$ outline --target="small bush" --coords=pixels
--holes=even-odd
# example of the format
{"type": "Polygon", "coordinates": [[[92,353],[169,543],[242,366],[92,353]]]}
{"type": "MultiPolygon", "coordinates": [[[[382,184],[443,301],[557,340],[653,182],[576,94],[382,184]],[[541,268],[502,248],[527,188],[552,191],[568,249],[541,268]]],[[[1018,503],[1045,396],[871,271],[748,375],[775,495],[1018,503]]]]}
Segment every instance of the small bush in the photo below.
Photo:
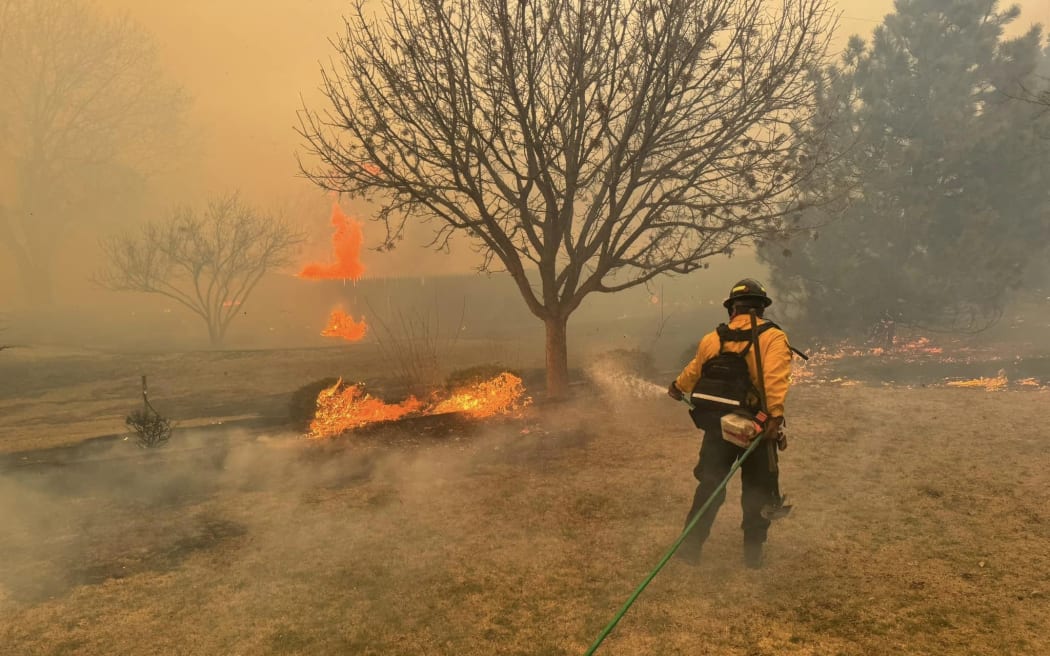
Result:
{"type": "Polygon", "coordinates": [[[307,429],[315,414],[317,396],[321,391],[334,385],[340,380],[335,377],[326,377],[303,385],[292,393],[288,408],[289,421],[297,428],[303,430],[307,429]]]}
{"type": "Polygon", "coordinates": [[[149,408],[132,411],[126,418],[125,422],[128,427],[136,432],[138,446],[145,448],[155,448],[165,445],[170,438],[174,427],[172,422],[149,408]]]}

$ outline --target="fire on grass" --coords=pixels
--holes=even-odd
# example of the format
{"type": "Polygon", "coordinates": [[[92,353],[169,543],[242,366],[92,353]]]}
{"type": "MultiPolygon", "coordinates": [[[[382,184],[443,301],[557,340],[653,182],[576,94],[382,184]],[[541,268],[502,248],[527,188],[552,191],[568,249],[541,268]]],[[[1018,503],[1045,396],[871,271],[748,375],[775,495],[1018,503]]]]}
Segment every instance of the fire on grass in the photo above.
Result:
{"type": "Polygon", "coordinates": [[[410,397],[397,404],[387,403],[368,394],[362,384],[347,385],[341,380],[318,395],[315,417],[310,426],[309,438],[326,438],[381,422],[397,421],[409,416],[428,416],[448,414],[457,414],[473,419],[484,419],[499,416],[519,416],[531,402],[519,377],[509,373],[503,373],[491,379],[462,387],[447,394],[435,393],[426,402],[410,397]]]}
{"type": "MultiPolygon", "coordinates": [[[[914,376],[923,375],[926,379],[917,381],[924,386],[939,386],[976,389],[992,392],[1010,389],[1033,390],[1048,390],[1050,385],[1034,377],[1009,378],[1006,369],[1000,369],[995,376],[962,377],[945,375],[950,372],[977,367],[1002,358],[989,350],[963,345],[936,345],[926,336],[908,340],[896,337],[891,347],[842,345],[813,352],[808,362],[796,361],[792,375],[793,382],[801,384],[830,384],[850,386],[873,382],[876,378],[870,366],[859,366],[865,361],[876,360],[886,367],[873,371],[901,371],[916,367],[914,376]],[[936,377],[935,371],[941,371],[940,377],[936,377]]],[[[884,383],[903,382],[883,379],[884,383]]],[[[1014,362],[1022,362],[1018,356],[1014,362]]]]}

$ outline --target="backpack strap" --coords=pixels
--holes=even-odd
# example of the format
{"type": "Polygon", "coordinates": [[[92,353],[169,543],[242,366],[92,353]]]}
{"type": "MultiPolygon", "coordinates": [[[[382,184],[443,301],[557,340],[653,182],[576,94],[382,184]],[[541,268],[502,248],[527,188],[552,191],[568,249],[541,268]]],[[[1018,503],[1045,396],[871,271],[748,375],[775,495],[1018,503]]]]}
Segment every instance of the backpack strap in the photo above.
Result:
{"type": "MultiPolygon", "coordinates": [[[[748,346],[740,353],[745,356],[749,351],[751,347],[751,330],[738,330],[730,329],[727,324],[723,323],[718,326],[716,330],[720,340],[720,353],[722,352],[725,342],[749,342],[748,346]]],[[[773,328],[783,331],[782,327],[771,321],[767,320],[757,327],[757,334],[760,335],[768,329],[773,328]]],[[[800,350],[794,347],[789,345],[789,350],[806,361],[809,361],[809,356],[800,350]]]]}

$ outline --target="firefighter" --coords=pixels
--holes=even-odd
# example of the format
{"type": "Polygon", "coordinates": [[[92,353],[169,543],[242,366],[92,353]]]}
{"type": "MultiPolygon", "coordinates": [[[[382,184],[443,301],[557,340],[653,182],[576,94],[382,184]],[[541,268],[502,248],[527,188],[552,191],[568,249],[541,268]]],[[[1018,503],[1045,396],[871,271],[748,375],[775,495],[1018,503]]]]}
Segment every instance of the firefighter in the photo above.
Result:
{"type": "MultiPolygon", "coordinates": [[[[694,476],[699,482],[686,521],[687,525],[725,477],[744,449],[722,438],[722,417],[735,410],[765,419],[762,431],[754,438],[779,441],[784,420],[784,404],[789,382],[792,353],[785,333],[761,315],[773,303],[763,286],[753,279],[745,279],[734,285],[724,304],[731,320],[703,337],[693,359],[669,387],[668,394],[677,401],[690,394],[696,407],[690,413],[695,423],[704,433],[694,476]],[[765,414],[763,410],[755,356],[752,347],[752,310],[757,318],[757,343],[763,371],[765,414]],[[739,398],[742,409],[734,405],[733,397],[739,398]]],[[[781,505],[775,468],[770,466],[770,458],[776,459],[776,448],[770,448],[768,459],[763,447],[742,464],[743,551],[745,566],[759,569],[770,521],[762,510],[781,505]]],[[[699,520],[679,549],[678,557],[690,564],[697,564],[718,510],[726,497],[723,488],[708,512],[699,520]]]]}

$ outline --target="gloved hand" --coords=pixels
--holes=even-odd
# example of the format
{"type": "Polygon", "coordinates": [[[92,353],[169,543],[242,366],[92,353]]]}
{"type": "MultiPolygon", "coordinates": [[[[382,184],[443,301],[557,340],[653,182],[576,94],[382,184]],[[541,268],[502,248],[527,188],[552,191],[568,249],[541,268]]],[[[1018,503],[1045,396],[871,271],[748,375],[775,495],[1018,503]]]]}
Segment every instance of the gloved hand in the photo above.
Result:
{"type": "Polygon", "coordinates": [[[779,440],[782,427],[784,423],[784,416],[774,416],[767,418],[762,435],[763,439],[774,441],[774,442],[779,440]]]}
{"type": "Polygon", "coordinates": [[[668,395],[673,399],[677,401],[681,401],[684,397],[684,393],[679,390],[673,381],[668,388],[668,395]]]}

